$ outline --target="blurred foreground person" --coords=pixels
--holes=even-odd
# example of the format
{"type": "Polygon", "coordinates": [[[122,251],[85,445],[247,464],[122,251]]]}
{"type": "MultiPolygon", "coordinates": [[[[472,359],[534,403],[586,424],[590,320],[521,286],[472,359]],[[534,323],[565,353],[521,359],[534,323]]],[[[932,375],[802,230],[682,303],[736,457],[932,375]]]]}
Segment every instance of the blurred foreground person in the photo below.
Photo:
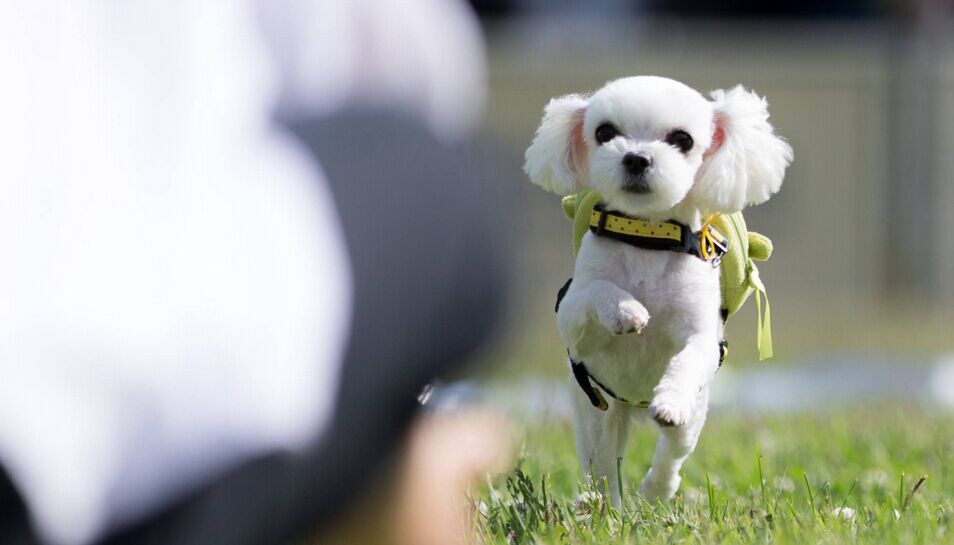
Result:
{"type": "MultiPolygon", "coordinates": [[[[90,2],[30,1],[7,2],[0,10],[0,68],[7,82],[0,93],[0,253],[0,291],[0,544],[73,543],[280,544],[316,533],[350,535],[343,515],[360,501],[458,494],[465,474],[482,471],[498,458],[503,440],[481,417],[426,421],[416,427],[405,455],[398,455],[417,410],[415,395],[426,381],[461,361],[485,340],[495,320],[501,280],[489,185],[492,164],[468,138],[480,113],[483,89],[482,54],[475,24],[458,4],[443,0],[380,1],[90,2]],[[428,464],[458,432],[478,443],[459,464],[428,464]],[[417,480],[423,462],[462,479],[417,480]]],[[[416,513],[381,508],[381,532],[409,543],[433,539],[417,534],[416,513]]],[[[431,524],[447,530],[432,543],[464,539],[456,525],[431,524]]]]}

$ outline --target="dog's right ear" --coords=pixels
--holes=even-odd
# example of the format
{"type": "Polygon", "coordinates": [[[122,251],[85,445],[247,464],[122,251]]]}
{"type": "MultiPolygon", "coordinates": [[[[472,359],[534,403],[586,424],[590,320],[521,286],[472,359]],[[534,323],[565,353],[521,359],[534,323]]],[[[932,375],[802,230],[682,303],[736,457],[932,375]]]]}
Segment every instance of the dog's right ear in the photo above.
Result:
{"type": "Polygon", "coordinates": [[[530,146],[526,151],[524,169],[533,183],[549,191],[562,195],[568,195],[581,191],[586,184],[588,165],[588,153],[583,136],[584,115],[588,102],[582,95],[574,94],[552,99],[545,108],[543,117],[530,146]]]}

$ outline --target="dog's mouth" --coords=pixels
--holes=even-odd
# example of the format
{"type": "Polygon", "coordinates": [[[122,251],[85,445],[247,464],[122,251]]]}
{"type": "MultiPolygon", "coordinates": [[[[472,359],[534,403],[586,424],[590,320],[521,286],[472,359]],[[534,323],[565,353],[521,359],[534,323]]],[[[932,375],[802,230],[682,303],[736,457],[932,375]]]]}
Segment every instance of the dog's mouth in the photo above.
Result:
{"type": "Polygon", "coordinates": [[[651,188],[648,182],[644,176],[633,176],[631,177],[627,177],[622,185],[622,189],[627,192],[635,194],[646,194],[651,192],[651,188]]]}

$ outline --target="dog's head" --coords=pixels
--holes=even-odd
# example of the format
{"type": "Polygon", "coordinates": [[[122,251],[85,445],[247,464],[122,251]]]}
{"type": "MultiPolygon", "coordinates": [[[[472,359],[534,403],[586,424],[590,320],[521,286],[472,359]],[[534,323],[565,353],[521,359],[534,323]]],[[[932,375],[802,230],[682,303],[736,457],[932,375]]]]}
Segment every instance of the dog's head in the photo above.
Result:
{"type": "Polygon", "coordinates": [[[706,213],[738,211],[748,205],[764,202],[780,188],[785,170],[792,158],[792,148],[775,133],[768,121],[767,101],[740,87],[727,91],[713,91],[711,101],[680,82],[660,77],[642,76],[614,80],[590,96],[568,95],[550,100],[526,157],[525,170],[535,184],[563,196],[588,188],[600,193],[611,207],[629,214],[665,219],[680,202],[706,213]]]}

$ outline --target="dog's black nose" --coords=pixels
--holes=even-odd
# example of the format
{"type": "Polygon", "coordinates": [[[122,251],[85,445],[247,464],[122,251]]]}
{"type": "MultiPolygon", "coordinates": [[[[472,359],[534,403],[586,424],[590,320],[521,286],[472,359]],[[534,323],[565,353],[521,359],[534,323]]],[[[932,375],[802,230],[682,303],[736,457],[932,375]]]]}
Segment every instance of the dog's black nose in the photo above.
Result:
{"type": "Polygon", "coordinates": [[[630,152],[623,157],[622,164],[630,175],[641,175],[650,166],[652,162],[650,158],[644,155],[630,152]]]}

